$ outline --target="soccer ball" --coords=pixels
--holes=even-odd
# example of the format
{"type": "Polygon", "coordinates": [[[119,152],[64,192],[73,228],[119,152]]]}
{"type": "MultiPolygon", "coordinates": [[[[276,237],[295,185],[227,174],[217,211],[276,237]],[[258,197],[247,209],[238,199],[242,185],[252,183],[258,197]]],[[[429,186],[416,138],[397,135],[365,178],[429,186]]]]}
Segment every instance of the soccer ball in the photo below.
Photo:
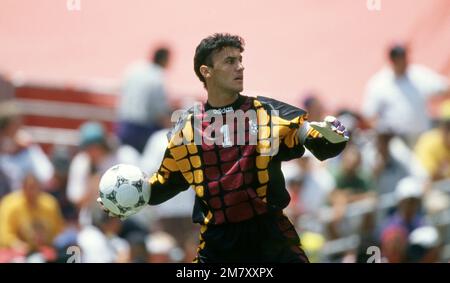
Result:
{"type": "Polygon", "coordinates": [[[147,181],[147,175],[136,166],[124,164],[119,164],[112,167],[105,172],[101,178],[99,185],[99,194],[104,207],[112,213],[121,217],[127,217],[138,212],[142,208],[147,205],[151,193],[150,186],[147,181]]]}

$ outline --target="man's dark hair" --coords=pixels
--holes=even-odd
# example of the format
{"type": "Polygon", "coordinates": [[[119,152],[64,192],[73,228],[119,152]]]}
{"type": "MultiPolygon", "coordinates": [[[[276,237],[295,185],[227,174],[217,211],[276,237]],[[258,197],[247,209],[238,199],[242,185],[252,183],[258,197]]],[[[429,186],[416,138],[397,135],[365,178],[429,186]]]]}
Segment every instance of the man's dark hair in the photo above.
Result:
{"type": "Polygon", "coordinates": [[[159,65],[163,65],[168,61],[170,53],[170,51],[168,48],[164,47],[160,48],[158,48],[154,53],[153,57],[153,61],[154,63],[159,65]]]}
{"type": "Polygon", "coordinates": [[[400,44],[398,44],[390,47],[388,54],[390,60],[393,61],[398,58],[402,58],[406,56],[407,52],[407,50],[405,46],[400,44]]]}
{"type": "Polygon", "coordinates": [[[206,83],[204,78],[200,72],[200,67],[203,65],[213,67],[212,56],[213,52],[217,52],[226,47],[231,47],[238,48],[242,53],[244,50],[244,41],[241,37],[237,35],[233,35],[226,33],[217,33],[203,39],[199,44],[196,49],[194,59],[194,70],[199,79],[203,82],[206,88],[206,83]]]}

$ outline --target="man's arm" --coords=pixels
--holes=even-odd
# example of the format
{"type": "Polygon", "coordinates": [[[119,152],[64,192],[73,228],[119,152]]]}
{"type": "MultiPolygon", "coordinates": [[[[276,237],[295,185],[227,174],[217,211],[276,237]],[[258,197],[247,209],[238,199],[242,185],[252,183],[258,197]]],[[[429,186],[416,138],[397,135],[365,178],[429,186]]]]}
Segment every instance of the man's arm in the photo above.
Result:
{"type": "MultiPolygon", "coordinates": [[[[189,185],[179,170],[177,171],[171,171],[163,165],[166,163],[173,161],[168,161],[169,159],[165,157],[160,168],[149,180],[151,188],[151,194],[149,202],[149,205],[157,205],[162,203],[174,197],[181,192],[187,190],[189,187],[189,185]]],[[[172,162],[175,163],[175,161],[172,162]]]]}
{"type": "Polygon", "coordinates": [[[285,161],[301,157],[304,153],[305,147],[312,152],[314,156],[320,160],[324,160],[336,156],[344,149],[349,137],[346,129],[336,118],[329,116],[322,122],[307,122],[307,112],[291,105],[266,97],[257,97],[258,101],[262,103],[267,115],[270,113],[273,131],[277,132],[280,139],[279,150],[276,157],[278,160],[285,161]],[[277,110],[273,113],[271,110],[277,110]]]}
{"type": "Polygon", "coordinates": [[[151,187],[151,194],[149,202],[150,205],[155,205],[160,204],[174,197],[179,193],[188,189],[190,185],[183,175],[176,161],[174,156],[172,155],[172,151],[176,154],[177,150],[174,150],[180,143],[183,139],[183,129],[186,125],[188,119],[187,116],[181,116],[174,128],[168,133],[169,142],[165,151],[163,159],[157,172],[148,180],[151,187]]]}
{"type": "MultiPolygon", "coordinates": [[[[152,175],[147,181],[150,188],[150,198],[148,204],[151,205],[158,205],[172,198],[181,192],[188,189],[190,185],[181,172],[174,157],[171,152],[171,147],[173,151],[174,144],[178,144],[179,140],[182,139],[181,127],[178,127],[169,132],[169,142],[165,150],[162,162],[161,163],[157,172],[152,175]]],[[[100,198],[96,199],[104,210],[112,216],[116,216],[105,209],[100,198]]],[[[184,124],[178,123],[182,126],[184,124]]]]}
{"type": "MultiPolygon", "coordinates": [[[[169,149],[166,149],[163,160],[162,161],[159,170],[152,175],[147,181],[149,185],[150,193],[149,205],[157,205],[162,203],[172,198],[181,192],[189,188],[189,183],[185,180],[174,159],[171,155],[169,149]]],[[[97,200],[97,201],[105,212],[114,217],[120,217],[105,208],[102,201],[100,197],[97,200]]],[[[121,217],[121,219],[125,219],[127,217],[121,217]]]]}

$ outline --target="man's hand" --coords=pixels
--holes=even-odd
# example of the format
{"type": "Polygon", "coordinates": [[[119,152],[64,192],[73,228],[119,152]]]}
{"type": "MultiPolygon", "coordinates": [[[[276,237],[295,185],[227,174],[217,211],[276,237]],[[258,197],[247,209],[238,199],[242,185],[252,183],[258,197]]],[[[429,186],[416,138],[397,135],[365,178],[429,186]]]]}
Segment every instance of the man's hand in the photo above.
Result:
{"type": "Polygon", "coordinates": [[[97,201],[97,202],[101,207],[104,212],[108,214],[108,216],[112,217],[116,217],[120,219],[120,220],[124,220],[128,217],[124,216],[117,215],[111,212],[107,209],[105,207],[100,197],[98,197],[96,201],[97,201]]]}
{"type": "Polygon", "coordinates": [[[323,137],[332,143],[338,143],[345,142],[349,140],[349,134],[344,125],[338,120],[332,116],[327,116],[323,122],[310,122],[310,126],[314,129],[318,131],[323,137]]]}

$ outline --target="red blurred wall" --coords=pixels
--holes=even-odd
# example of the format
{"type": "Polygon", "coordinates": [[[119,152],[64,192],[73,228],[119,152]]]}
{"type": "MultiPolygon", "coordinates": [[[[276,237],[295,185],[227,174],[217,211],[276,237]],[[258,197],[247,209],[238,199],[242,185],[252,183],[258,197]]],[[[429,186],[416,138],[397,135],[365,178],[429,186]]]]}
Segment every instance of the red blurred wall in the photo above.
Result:
{"type": "Polygon", "coordinates": [[[330,108],[341,106],[359,108],[367,79],[385,63],[385,50],[388,44],[396,40],[409,41],[411,48],[413,61],[426,64],[450,77],[450,0],[380,0],[380,10],[368,10],[366,0],[319,1],[307,0],[229,0],[225,1],[211,0],[163,0],[153,1],[139,0],[119,1],[99,0],[80,0],[80,11],[68,11],[65,0],[0,0],[0,72],[10,77],[30,82],[83,86],[106,86],[116,88],[127,65],[138,58],[146,56],[150,47],[158,43],[167,43],[174,47],[175,57],[171,66],[168,79],[171,95],[200,95],[204,92],[192,69],[192,60],[195,47],[203,37],[215,32],[230,32],[242,35],[247,43],[244,59],[246,70],[245,84],[247,93],[268,95],[296,104],[301,94],[308,90],[316,90],[327,100],[330,108]]]}

